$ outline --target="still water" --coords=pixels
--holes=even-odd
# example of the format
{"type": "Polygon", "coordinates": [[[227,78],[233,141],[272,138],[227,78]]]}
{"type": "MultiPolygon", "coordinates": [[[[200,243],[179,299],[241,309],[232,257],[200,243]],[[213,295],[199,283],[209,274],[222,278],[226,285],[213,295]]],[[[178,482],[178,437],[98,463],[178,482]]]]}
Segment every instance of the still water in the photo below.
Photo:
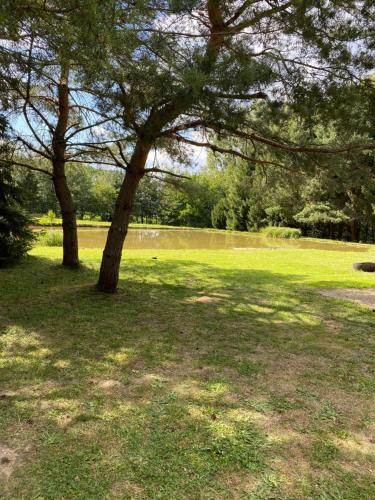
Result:
{"type": "MultiPolygon", "coordinates": [[[[181,249],[246,249],[265,248],[269,249],[278,248],[296,248],[341,251],[350,251],[365,252],[369,250],[369,246],[327,241],[302,239],[292,240],[265,238],[259,234],[220,232],[201,230],[159,229],[130,229],[123,248],[134,249],[176,250],[181,249]]],[[[79,228],[78,232],[80,248],[104,248],[108,229],[79,228]]]]}

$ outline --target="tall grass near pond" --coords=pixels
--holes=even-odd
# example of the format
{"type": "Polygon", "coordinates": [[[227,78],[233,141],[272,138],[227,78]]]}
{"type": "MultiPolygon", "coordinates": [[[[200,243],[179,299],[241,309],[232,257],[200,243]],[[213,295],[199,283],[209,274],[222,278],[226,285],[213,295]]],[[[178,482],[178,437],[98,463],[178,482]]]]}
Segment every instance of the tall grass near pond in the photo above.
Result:
{"type": "Polygon", "coordinates": [[[63,233],[60,231],[43,231],[39,232],[36,240],[37,244],[41,246],[56,247],[62,247],[63,243],[63,233]]]}
{"type": "Polygon", "coordinates": [[[293,239],[300,238],[302,234],[301,230],[296,228],[282,227],[276,227],[270,226],[263,229],[262,229],[261,233],[267,237],[274,238],[278,238],[293,239]]]}

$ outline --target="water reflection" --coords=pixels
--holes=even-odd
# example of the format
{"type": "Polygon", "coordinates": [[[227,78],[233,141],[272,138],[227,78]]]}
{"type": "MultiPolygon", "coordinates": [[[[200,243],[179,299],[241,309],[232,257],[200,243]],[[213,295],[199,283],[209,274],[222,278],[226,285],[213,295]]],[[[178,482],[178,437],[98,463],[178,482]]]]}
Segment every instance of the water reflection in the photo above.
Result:
{"type": "MultiPolygon", "coordinates": [[[[368,246],[329,241],[300,239],[298,240],[270,239],[257,234],[206,231],[202,230],[156,229],[130,229],[123,248],[134,249],[149,249],[162,250],[169,249],[173,250],[182,249],[237,249],[241,250],[262,248],[271,250],[275,248],[295,248],[365,252],[369,250],[368,246]]],[[[104,248],[108,229],[79,228],[79,242],[80,248],[104,248]]]]}

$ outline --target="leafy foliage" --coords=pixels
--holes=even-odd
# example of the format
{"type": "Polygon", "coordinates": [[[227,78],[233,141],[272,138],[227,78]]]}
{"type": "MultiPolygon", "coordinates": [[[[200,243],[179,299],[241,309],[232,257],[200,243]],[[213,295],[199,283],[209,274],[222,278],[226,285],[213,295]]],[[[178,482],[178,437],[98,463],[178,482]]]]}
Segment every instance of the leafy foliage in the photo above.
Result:
{"type": "Polygon", "coordinates": [[[56,221],[56,215],[53,210],[48,210],[47,214],[46,214],[39,218],[38,223],[42,225],[54,225],[56,221]]]}

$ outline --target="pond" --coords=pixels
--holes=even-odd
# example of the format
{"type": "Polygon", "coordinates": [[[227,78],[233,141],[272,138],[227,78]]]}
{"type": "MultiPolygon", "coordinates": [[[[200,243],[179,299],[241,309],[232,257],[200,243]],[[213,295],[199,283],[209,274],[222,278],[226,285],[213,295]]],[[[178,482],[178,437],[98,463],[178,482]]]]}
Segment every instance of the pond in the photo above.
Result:
{"type": "MultiPolygon", "coordinates": [[[[123,248],[134,249],[176,250],[181,249],[256,249],[295,248],[342,251],[348,251],[365,252],[369,250],[369,246],[337,242],[308,239],[298,239],[292,240],[267,238],[259,234],[245,233],[218,232],[214,231],[194,229],[135,229],[130,229],[123,248]]],[[[79,228],[78,232],[80,248],[104,248],[108,229],[84,228],[79,228]]]]}

